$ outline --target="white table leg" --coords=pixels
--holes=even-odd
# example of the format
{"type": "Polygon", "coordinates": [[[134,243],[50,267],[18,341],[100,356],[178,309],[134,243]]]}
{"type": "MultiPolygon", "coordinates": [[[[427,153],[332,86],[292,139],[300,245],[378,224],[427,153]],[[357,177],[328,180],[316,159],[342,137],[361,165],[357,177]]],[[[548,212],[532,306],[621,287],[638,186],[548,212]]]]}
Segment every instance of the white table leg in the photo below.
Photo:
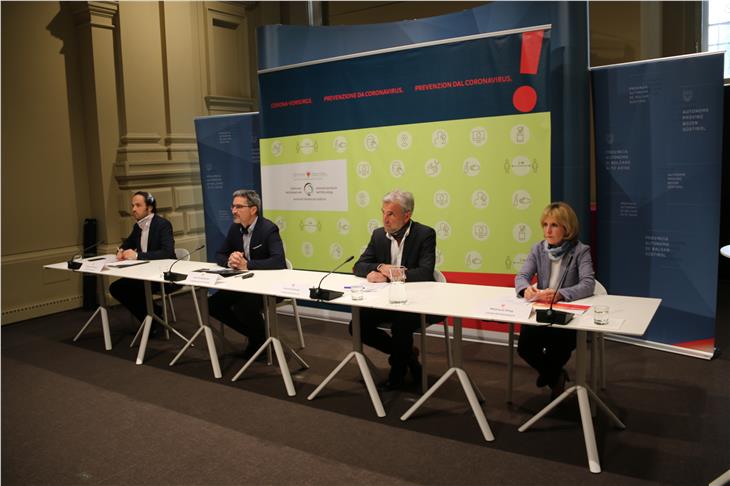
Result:
{"type": "Polygon", "coordinates": [[[590,404],[587,391],[584,387],[577,387],[577,394],[585,444],[588,462],[590,471],[594,473],[600,473],[601,469],[595,437],[590,404]]]}
{"type": "Polygon", "coordinates": [[[192,344],[197,337],[204,331],[204,327],[201,326],[193,335],[189,340],[170,362],[168,366],[173,366],[185,352],[192,344]]]}
{"type": "Polygon", "coordinates": [[[372,403],[378,417],[385,417],[386,414],[381,400],[367,363],[363,354],[355,352],[355,356],[356,360],[370,397],[372,403]]]}
{"type": "Polygon", "coordinates": [[[276,312],[276,298],[273,296],[265,296],[265,312],[269,330],[270,336],[265,342],[244,365],[232,379],[232,381],[237,381],[250,365],[253,364],[261,353],[269,349],[270,344],[273,348],[274,354],[277,359],[288,396],[295,396],[296,392],[293,383],[282,344],[278,336],[278,324],[276,312]]]}
{"type": "Polygon", "coordinates": [[[326,386],[341,370],[348,362],[354,358],[357,353],[354,351],[350,351],[346,356],[334,369],[307,398],[310,401],[314,399],[326,386]]]}
{"type": "Polygon", "coordinates": [[[112,345],[110,333],[110,329],[108,315],[108,311],[106,307],[100,307],[99,309],[101,314],[103,337],[104,335],[105,348],[107,351],[112,349],[112,345]]]}
{"type": "Polygon", "coordinates": [[[102,329],[104,339],[105,347],[107,351],[112,349],[112,344],[111,340],[108,313],[106,306],[105,291],[103,281],[103,276],[99,275],[96,279],[97,286],[96,291],[99,306],[92,315],[82,327],[72,341],[76,342],[91,323],[96,316],[100,312],[102,329]]]}
{"type": "Polygon", "coordinates": [[[142,324],[143,330],[137,357],[136,364],[141,365],[143,364],[147,345],[151,328],[152,321],[152,317],[149,315],[147,315],[144,320],[142,324]]]}
{"type": "Polygon", "coordinates": [[[494,441],[494,436],[488,423],[483,411],[479,400],[473,388],[471,380],[467,374],[463,369],[457,369],[456,372],[463,389],[484,437],[486,441],[494,441]]]}
{"type": "Polygon", "coordinates": [[[292,356],[300,365],[300,369],[308,369],[310,368],[308,364],[304,360],[293,348],[284,342],[282,342],[282,345],[286,347],[285,350],[289,352],[292,356]]]}
{"type": "Polygon", "coordinates": [[[401,421],[406,421],[416,411],[447,381],[450,376],[456,372],[456,368],[449,368],[416,402],[400,417],[401,421]]]}
{"type": "Polygon", "coordinates": [[[384,417],[386,414],[384,408],[368,365],[369,360],[362,352],[362,344],[360,332],[360,313],[358,307],[352,307],[352,333],[353,351],[348,354],[313,392],[308,396],[308,400],[313,400],[325,387],[344,367],[353,358],[355,358],[369,394],[372,403],[378,417],[384,417]]]}
{"type": "Polygon", "coordinates": [[[506,398],[506,403],[512,403],[513,380],[514,364],[514,336],[515,326],[514,322],[509,324],[508,343],[508,378],[506,398]]]}
{"type": "Polygon", "coordinates": [[[201,289],[203,295],[199,304],[195,287],[191,287],[191,292],[195,307],[199,325],[203,328],[213,371],[215,378],[222,378],[222,372],[220,366],[218,355],[213,335],[212,330],[208,324],[209,322],[209,318],[207,300],[207,289],[201,289]]]}
{"type": "Polygon", "coordinates": [[[486,441],[493,441],[494,437],[480,403],[484,399],[479,390],[473,386],[471,379],[462,366],[462,324],[460,318],[454,318],[453,323],[454,338],[452,344],[453,366],[447,370],[431,388],[411,407],[401,416],[401,420],[405,421],[427,401],[447,380],[452,374],[456,374],[465,393],[468,402],[474,414],[481,431],[486,441]]]}
{"type": "Polygon", "coordinates": [[[612,421],[620,428],[626,427],[611,410],[596,395],[587,385],[586,381],[587,369],[587,331],[579,330],[577,334],[576,363],[576,385],[567,390],[519,428],[519,432],[524,432],[566,398],[574,392],[577,394],[589,468],[592,473],[600,473],[601,469],[595,437],[595,433],[592,419],[590,397],[593,397],[597,405],[608,414],[612,421]]]}
{"type": "MultiPolygon", "coordinates": [[[[205,337],[214,377],[219,379],[222,378],[222,372],[220,367],[218,355],[213,335],[212,330],[208,324],[207,300],[204,295],[200,305],[199,303],[195,287],[191,287],[191,292],[197,317],[198,329],[194,334],[186,343],[169,364],[169,366],[173,366],[186,351],[189,347],[193,346],[195,341],[202,332],[205,337]]],[[[202,289],[205,293],[208,289],[202,289]]]]}
{"type": "Polygon", "coordinates": [[[145,298],[146,302],[147,315],[143,322],[143,330],[137,357],[136,364],[141,365],[143,364],[154,314],[153,309],[151,286],[151,282],[147,281],[144,281],[145,298]]]}

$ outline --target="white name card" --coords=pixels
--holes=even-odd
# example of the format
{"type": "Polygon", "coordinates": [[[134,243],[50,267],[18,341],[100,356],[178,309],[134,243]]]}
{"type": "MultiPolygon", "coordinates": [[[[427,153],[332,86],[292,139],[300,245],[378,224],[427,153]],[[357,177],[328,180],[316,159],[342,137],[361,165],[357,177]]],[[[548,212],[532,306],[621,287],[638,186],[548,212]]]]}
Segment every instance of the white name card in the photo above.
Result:
{"type": "Polygon", "coordinates": [[[278,289],[282,294],[289,296],[309,296],[309,289],[305,285],[293,283],[288,283],[286,284],[281,284],[278,289]]]}
{"type": "Polygon", "coordinates": [[[486,313],[488,317],[497,318],[508,318],[516,320],[528,320],[532,309],[531,303],[516,299],[517,298],[505,298],[501,299],[496,299],[485,302],[481,310],[486,313]]]}
{"type": "Polygon", "coordinates": [[[219,277],[220,276],[214,273],[198,272],[190,272],[187,277],[184,281],[178,283],[189,285],[198,286],[202,286],[206,287],[215,285],[219,277]]]}
{"type": "Polygon", "coordinates": [[[101,273],[107,261],[103,260],[98,260],[96,261],[84,261],[80,267],[79,271],[83,272],[96,273],[101,273]]]}

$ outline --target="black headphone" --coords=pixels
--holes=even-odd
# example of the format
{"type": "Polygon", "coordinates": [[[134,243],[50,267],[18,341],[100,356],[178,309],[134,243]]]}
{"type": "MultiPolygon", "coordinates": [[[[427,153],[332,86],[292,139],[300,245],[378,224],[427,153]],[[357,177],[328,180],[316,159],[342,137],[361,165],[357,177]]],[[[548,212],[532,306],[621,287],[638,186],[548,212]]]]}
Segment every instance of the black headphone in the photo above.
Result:
{"type": "Polygon", "coordinates": [[[154,197],[150,192],[144,191],[136,191],[133,196],[139,195],[143,197],[145,200],[146,206],[151,206],[152,208],[152,212],[155,213],[156,211],[156,201],[154,197]]]}

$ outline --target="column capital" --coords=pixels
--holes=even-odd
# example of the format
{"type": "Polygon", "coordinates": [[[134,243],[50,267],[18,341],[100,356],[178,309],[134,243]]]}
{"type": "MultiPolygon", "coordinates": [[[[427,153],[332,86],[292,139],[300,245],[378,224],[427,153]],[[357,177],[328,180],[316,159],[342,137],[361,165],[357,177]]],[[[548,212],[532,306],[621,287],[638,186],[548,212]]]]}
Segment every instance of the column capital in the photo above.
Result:
{"type": "Polygon", "coordinates": [[[77,27],[84,27],[88,26],[95,27],[113,29],[116,27],[116,18],[119,9],[117,1],[90,1],[88,2],[74,2],[74,6],[72,10],[77,27]]]}

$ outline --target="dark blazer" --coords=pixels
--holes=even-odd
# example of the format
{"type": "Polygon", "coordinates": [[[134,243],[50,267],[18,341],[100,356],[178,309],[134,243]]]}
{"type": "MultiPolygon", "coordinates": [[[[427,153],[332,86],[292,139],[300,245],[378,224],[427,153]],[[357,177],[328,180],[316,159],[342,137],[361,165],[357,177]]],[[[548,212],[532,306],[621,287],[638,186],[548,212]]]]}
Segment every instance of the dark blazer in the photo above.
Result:
{"type": "Polygon", "coordinates": [[[142,231],[138,224],[135,223],[130,234],[126,239],[121,246],[122,249],[132,249],[138,252],[138,259],[143,260],[150,260],[175,258],[175,247],[172,224],[168,221],[155,213],[150,224],[147,248],[147,252],[141,252],[141,237],[142,231]]]}
{"type": "MultiPolygon", "coordinates": [[[[563,298],[567,302],[584,298],[593,295],[595,286],[594,270],[589,246],[577,241],[577,244],[563,256],[560,266],[561,277],[566,270],[566,266],[572,255],[573,257],[562,287],[559,291],[563,298]]],[[[515,278],[515,289],[518,295],[523,295],[524,290],[529,286],[533,276],[537,273],[537,284],[539,289],[546,289],[549,284],[551,268],[551,263],[544,245],[544,240],[533,246],[527,259],[515,278]]]]}
{"type": "MultiPolygon", "coordinates": [[[[250,258],[247,265],[250,270],[265,269],[286,269],[286,264],[284,250],[278,227],[271,221],[259,215],[251,235],[250,248],[250,258]]],[[[216,253],[216,261],[219,266],[227,267],[228,257],[235,251],[243,252],[243,226],[237,223],[230,225],[226,238],[216,253]]]]}
{"type": "MultiPolygon", "coordinates": [[[[406,281],[434,281],[436,237],[434,229],[412,220],[410,231],[405,240],[402,257],[401,265],[406,267],[406,281]]],[[[391,264],[391,241],[386,236],[384,228],[380,227],[373,232],[369,244],[354,266],[353,271],[357,276],[366,277],[369,272],[377,270],[378,264],[391,264]]]]}

